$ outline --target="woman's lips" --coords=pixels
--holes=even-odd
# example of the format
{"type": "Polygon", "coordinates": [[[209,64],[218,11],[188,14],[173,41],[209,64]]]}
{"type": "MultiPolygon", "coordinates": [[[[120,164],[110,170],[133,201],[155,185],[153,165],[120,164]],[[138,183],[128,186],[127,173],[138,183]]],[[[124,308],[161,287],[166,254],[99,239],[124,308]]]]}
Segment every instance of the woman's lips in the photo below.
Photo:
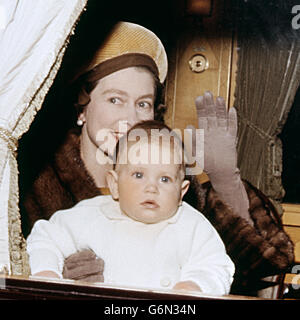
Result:
{"type": "Polygon", "coordinates": [[[149,209],[155,209],[159,208],[159,205],[153,200],[147,200],[143,202],[142,201],[141,205],[146,208],[149,209]]]}

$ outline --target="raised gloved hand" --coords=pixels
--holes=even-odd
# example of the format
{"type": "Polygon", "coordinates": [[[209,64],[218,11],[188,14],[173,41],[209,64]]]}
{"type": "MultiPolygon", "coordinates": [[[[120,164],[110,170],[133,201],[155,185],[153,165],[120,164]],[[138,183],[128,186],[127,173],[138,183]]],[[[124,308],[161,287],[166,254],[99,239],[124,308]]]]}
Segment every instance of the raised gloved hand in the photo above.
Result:
{"type": "Polygon", "coordinates": [[[100,258],[97,257],[93,251],[87,249],[78,252],[69,256],[65,261],[63,272],[63,278],[67,279],[80,280],[91,282],[103,282],[104,280],[103,274],[104,266],[104,261],[100,258]]]}
{"type": "Polygon", "coordinates": [[[199,129],[204,129],[204,171],[206,172],[210,179],[218,180],[223,176],[231,176],[235,173],[237,166],[236,141],[237,131],[236,110],[231,107],[227,113],[225,101],[222,97],[217,97],[214,103],[213,95],[209,92],[205,92],[203,96],[197,97],[195,101],[196,105],[198,124],[199,129]]]}
{"type": "Polygon", "coordinates": [[[237,134],[237,115],[234,106],[227,111],[225,100],[221,97],[217,97],[215,102],[212,94],[206,91],[203,96],[197,97],[195,102],[197,111],[198,123],[199,129],[204,129],[204,170],[207,174],[211,182],[213,187],[218,193],[222,200],[231,206],[235,212],[252,223],[248,211],[249,203],[246,191],[240,177],[239,169],[237,167],[237,154],[236,150],[237,134]]]}

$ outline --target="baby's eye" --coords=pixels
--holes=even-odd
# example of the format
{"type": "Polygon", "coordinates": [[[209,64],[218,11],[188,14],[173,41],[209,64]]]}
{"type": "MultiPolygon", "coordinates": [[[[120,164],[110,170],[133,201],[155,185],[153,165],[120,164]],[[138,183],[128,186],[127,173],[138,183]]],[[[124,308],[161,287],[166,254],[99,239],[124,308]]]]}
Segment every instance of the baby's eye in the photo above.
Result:
{"type": "Polygon", "coordinates": [[[162,182],[166,183],[171,181],[171,178],[166,176],[162,176],[161,179],[162,182]]]}
{"type": "Polygon", "coordinates": [[[141,172],[135,172],[133,175],[135,178],[140,179],[143,177],[143,173],[141,172]]]}

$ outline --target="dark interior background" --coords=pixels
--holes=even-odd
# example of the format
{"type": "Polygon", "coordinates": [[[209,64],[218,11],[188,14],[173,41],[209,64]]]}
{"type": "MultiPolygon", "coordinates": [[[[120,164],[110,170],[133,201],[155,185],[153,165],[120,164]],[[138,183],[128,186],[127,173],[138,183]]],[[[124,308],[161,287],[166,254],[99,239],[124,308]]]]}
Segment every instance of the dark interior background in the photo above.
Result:
{"type": "Polygon", "coordinates": [[[296,95],[295,99],[287,120],[280,136],[283,146],[283,165],[282,182],[286,193],[284,198],[284,202],[293,203],[300,203],[300,89],[299,87],[296,95]]]}

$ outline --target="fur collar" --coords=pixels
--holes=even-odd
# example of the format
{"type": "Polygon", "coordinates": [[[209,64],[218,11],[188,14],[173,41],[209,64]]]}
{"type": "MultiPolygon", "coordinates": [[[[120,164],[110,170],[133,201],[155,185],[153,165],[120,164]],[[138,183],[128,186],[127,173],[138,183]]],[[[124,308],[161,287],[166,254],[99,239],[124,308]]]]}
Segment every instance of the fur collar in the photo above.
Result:
{"type": "Polygon", "coordinates": [[[73,129],[69,131],[64,142],[58,150],[55,155],[54,163],[54,167],[60,180],[72,196],[75,203],[85,199],[93,197],[100,194],[99,190],[96,186],[95,182],[91,175],[88,172],[81,158],[80,153],[80,133],[77,129],[73,129]]]}

